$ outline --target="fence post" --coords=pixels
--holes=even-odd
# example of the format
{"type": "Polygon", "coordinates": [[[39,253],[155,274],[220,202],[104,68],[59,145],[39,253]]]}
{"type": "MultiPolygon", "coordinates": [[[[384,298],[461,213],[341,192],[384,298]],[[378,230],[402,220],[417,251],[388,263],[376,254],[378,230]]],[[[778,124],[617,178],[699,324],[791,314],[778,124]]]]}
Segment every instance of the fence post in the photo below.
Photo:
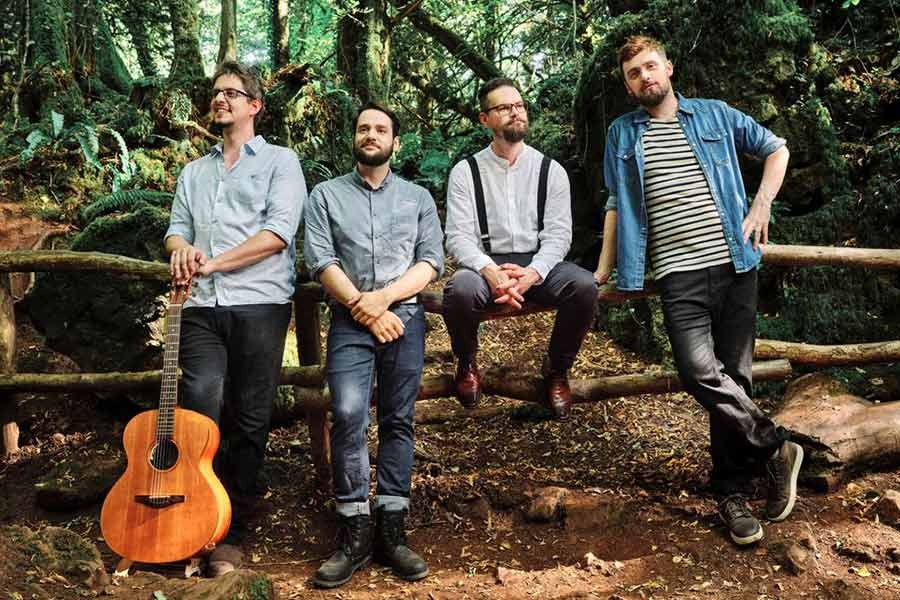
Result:
{"type": "MultiPolygon", "coordinates": [[[[294,298],[296,340],[300,365],[305,366],[322,364],[320,328],[319,298],[298,285],[294,298]]],[[[318,403],[314,406],[308,402],[305,411],[310,441],[310,449],[319,485],[326,490],[331,482],[330,443],[330,431],[328,423],[328,407],[323,403],[318,403]]]]}
{"type": "MultiPolygon", "coordinates": [[[[10,273],[0,273],[0,374],[13,374],[15,370],[15,349],[16,337],[15,318],[11,288],[11,278],[10,273]]],[[[0,428],[2,428],[3,455],[8,456],[18,452],[19,429],[16,420],[16,394],[12,392],[0,393],[0,428]]]]}

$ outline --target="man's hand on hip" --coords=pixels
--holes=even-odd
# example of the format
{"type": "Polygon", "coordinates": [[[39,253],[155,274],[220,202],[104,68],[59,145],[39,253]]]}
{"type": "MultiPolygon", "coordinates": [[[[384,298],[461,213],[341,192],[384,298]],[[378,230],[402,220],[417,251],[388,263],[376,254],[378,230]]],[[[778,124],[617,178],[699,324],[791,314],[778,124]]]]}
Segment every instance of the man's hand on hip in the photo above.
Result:
{"type": "Polygon", "coordinates": [[[170,256],[170,273],[176,283],[182,283],[194,276],[207,261],[206,255],[200,250],[193,246],[189,245],[177,249],[172,252],[170,256]]]}
{"type": "Polygon", "coordinates": [[[742,226],[743,241],[746,242],[752,237],[754,250],[758,249],[760,244],[766,244],[768,241],[768,228],[771,211],[771,201],[759,195],[757,195],[752,204],[749,212],[743,221],[742,226]]]}
{"type": "Polygon", "coordinates": [[[390,311],[385,311],[381,316],[371,322],[368,327],[371,332],[379,342],[386,343],[394,341],[403,335],[405,329],[402,322],[398,316],[390,311]]]}
{"type": "Polygon", "coordinates": [[[351,315],[355,320],[363,325],[368,327],[384,314],[386,313],[391,300],[383,289],[370,292],[362,292],[359,297],[351,306],[351,315]]]}

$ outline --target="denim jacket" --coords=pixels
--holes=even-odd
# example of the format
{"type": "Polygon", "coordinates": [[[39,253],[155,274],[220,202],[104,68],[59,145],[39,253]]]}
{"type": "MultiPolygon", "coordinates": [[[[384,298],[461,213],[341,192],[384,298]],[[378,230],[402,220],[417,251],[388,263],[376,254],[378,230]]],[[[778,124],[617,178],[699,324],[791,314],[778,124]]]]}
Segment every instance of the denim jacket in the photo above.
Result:
{"type": "MultiPolygon", "coordinates": [[[[709,185],[711,195],[722,218],[724,233],[736,271],[740,273],[755,268],[759,263],[761,251],[754,251],[750,241],[744,242],[742,236],[742,223],[749,209],[738,160],[738,152],[764,158],[786,144],[785,140],[776,136],[749,116],[718,100],[688,99],[678,94],[678,118],[709,185]]],[[[618,117],[609,127],[604,158],[604,179],[610,195],[605,210],[617,210],[617,287],[622,290],[642,290],[644,285],[648,235],[648,220],[644,194],[644,160],[642,136],[649,126],[650,116],[643,108],[618,117]]]]}

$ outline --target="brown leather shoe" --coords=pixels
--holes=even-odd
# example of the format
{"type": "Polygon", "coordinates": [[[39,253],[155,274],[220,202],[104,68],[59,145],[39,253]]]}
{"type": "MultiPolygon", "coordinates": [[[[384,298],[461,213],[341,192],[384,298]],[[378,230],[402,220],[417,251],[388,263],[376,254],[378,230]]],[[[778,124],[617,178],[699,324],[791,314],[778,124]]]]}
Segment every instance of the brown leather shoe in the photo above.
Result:
{"type": "Polygon", "coordinates": [[[474,361],[469,364],[458,364],[454,383],[457,399],[464,408],[473,409],[478,406],[481,398],[481,389],[480,374],[474,361]]]}
{"type": "Polygon", "coordinates": [[[566,420],[570,417],[572,404],[570,387],[566,373],[559,374],[551,372],[545,376],[546,400],[548,406],[552,411],[556,419],[562,421],[566,420]]]}

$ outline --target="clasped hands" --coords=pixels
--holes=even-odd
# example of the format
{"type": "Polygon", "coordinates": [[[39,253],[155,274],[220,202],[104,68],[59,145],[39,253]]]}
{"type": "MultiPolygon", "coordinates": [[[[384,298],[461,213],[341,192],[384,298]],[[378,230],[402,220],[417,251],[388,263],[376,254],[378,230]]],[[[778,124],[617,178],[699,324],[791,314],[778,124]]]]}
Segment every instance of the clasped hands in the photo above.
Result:
{"type": "Polygon", "coordinates": [[[388,309],[392,300],[384,289],[368,292],[362,292],[355,298],[350,300],[347,305],[354,320],[368,328],[379,342],[386,343],[396,340],[404,334],[404,326],[400,318],[388,309]]]}
{"type": "Polygon", "coordinates": [[[487,281],[496,304],[507,304],[516,309],[521,309],[525,293],[542,278],[533,267],[524,267],[511,263],[505,263],[500,265],[489,265],[483,268],[481,273],[487,281]]]}
{"type": "Polygon", "coordinates": [[[215,272],[215,267],[212,261],[207,258],[204,252],[193,246],[189,245],[177,249],[171,253],[170,260],[170,273],[173,279],[176,284],[183,284],[187,282],[195,275],[205,276],[215,272]]]}

